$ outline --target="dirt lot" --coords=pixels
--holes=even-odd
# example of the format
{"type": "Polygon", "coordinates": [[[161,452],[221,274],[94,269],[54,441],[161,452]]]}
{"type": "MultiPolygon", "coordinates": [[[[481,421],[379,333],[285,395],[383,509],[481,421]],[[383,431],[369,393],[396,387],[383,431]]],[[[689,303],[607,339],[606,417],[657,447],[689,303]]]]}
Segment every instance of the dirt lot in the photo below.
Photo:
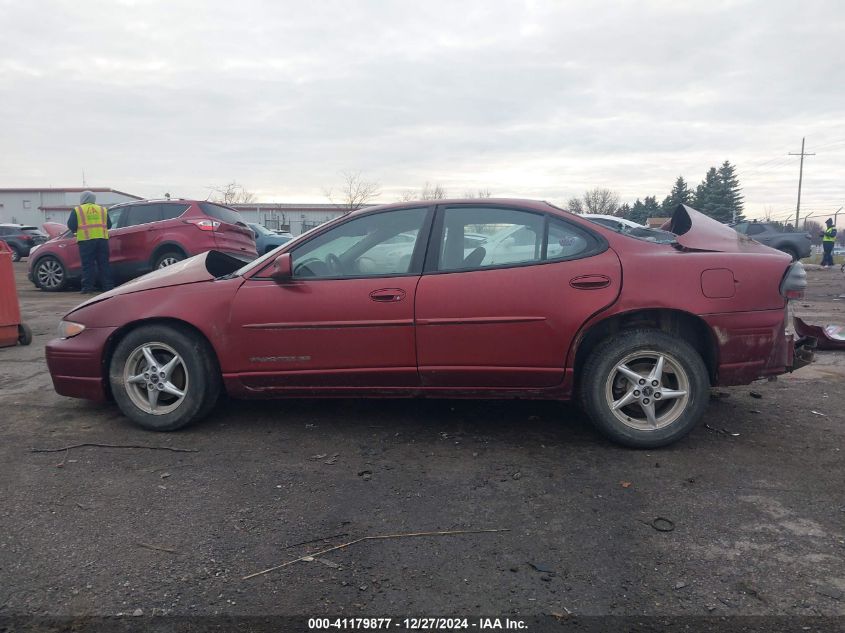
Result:
{"type": "MultiPolygon", "coordinates": [[[[776,381],[716,391],[703,424],[677,446],[655,451],[625,450],[602,440],[575,408],[554,403],[449,401],[337,401],[225,402],[203,423],[178,434],[154,435],[134,428],[114,407],[63,398],[53,392],[42,354],[61,315],[79,301],[77,293],[43,294],[26,282],[24,263],[16,265],[23,315],[36,334],[32,346],[0,349],[0,615],[174,614],[433,615],[466,614],[845,615],[845,353],[819,353],[817,364],[776,381]],[[501,532],[361,542],[312,562],[301,562],[248,581],[241,577],[308,553],[363,536],[406,532],[505,529],[501,532]],[[168,446],[197,452],[84,447],[56,453],[33,453],[32,448],[55,448],[84,442],[168,446]]],[[[808,298],[796,305],[796,312],[816,322],[843,322],[845,280],[839,272],[812,270],[808,298]]]]}

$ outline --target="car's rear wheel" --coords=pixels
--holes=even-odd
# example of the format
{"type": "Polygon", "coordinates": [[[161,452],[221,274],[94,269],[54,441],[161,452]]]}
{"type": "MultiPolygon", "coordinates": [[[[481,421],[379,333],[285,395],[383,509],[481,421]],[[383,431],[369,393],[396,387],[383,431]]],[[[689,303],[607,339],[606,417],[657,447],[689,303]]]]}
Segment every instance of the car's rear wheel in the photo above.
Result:
{"type": "Polygon", "coordinates": [[[147,325],[132,331],[118,343],[110,363],[109,378],[113,395],[122,413],[147,430],[172,431],[183,427],[206,416],[213,407],[220,393],[220,372],[214,360],[214,353],[207,341],[187,328],[168,325],[147,325]]]}
{"type": "Polygon", "coordinates": [[[185,259],[185,255],[183,253],[173,250],[175,251],[170,251],[160,254],[155,260],[153,268],[158,269],[165,268],[185,259]]]}
{"type": "Polygon", "coordinates": [[[19,249],[12,244],[8,244],[11,251],[11,259],[13,262],[17,262],[21,260],[21,253],[19,249]]]}
{"type": "Polygon", "coordinates": [[[612,440],[631,447],[652,448],[669,444],[688,434],[701,418],[708,403],[709,385],[708,371],[699,353],[685,340],[658,330],[643,329],[625,331],[605,340],[594,349],[586,363],[581,377],[582,401],[595,426],[612,440]]]}
{"type": "Polygon", "coordinates": [[[39,259],[33,270],[33,279],[37,287],[42,290],[53,292],[60,291],[67,287],[68,283],[66,267],[57,259],[50,256],[39,259]]]}

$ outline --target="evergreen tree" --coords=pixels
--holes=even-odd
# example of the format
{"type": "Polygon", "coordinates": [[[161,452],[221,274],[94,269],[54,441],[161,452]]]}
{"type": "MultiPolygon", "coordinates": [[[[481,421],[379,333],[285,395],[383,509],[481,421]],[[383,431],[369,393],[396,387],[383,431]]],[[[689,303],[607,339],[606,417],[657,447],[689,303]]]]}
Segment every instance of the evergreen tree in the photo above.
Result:
{"type": "Polygon", "coordinates": [[[712,217],[713,211],[717,205],[719,181],[718,174],[715,167],[711,167],[708,171],[703,181],[697,186],[693,202],[694,208],[712,217]]]}
{"type": "Polygon", "coordinates": [[[664,200],[662,204],[662,213],[666,216],[671,215],[679,204],[692,205],[693,197],[693,192],[689,189],[688,185],[683,176],[678,176],[670,193],[664,200]]]}
{"type": "Polygon", "coordinates": [[[657,201],[655,196],[646,196],[644,199],[643,205],[647,214],[645,218],[657,217],[661,217],[662,210],[661,206],[657,201]]]}
{"type": "Polygon", "coordinates": [[[742,213],[744,206],[743,202],[744,196],[740,194],[741,189],[738,178],[736,174],[736,168],[726,160],[718,170],[720,185],[721,203],[725,208],[730,217],[725,221],[734,222],[740,222],[744,217],[742,213]]]}
{"type": "Polygon", "coordinates": [[[641,200],[638,197],[634,204],[631,206],[629,215],[626,218],[630,220],[644,225],[648,216],[648,212],[645,206],[641,200]]]}
{"type": "Polygon", "coordinates": [[[742,220],[743,198],[740,192],[740,186],[734,167],[726,160],[718,170],[714,167],[710,168],[701,184],[697,187],[693,205],[696,209],[717,220],[724,223],[729,223],[742,220]]]}

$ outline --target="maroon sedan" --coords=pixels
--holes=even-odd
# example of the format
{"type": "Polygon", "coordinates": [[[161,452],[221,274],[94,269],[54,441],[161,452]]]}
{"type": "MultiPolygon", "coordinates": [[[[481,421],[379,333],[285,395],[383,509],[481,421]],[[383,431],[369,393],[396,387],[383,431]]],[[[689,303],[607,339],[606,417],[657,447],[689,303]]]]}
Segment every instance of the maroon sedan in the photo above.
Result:
{"type": "Polygon", "coordinates": [[[580,401],[600,431],[628,446],[653,447],[671,443],[689,432],[707,409],[710,385],[738,385],[789,371],[796,365],[793,337],[785,333],[788,299],[800,297],[806,284],[803,266],[683,205],[675,212],[669,231],[610,229],[542,202],[492,199],[403,203],[356,211],[320,227],[247,264],[215,251],[176,263],[85,302],[63,318],[59,337],[47,346],[47,360],[56,390],[63,395],[98,400],[113,399],[125,414],[147,430],[176,430],[210,413],[222,391],[233,397],[324,397],[328,396],[537,398],[580,401]]]}

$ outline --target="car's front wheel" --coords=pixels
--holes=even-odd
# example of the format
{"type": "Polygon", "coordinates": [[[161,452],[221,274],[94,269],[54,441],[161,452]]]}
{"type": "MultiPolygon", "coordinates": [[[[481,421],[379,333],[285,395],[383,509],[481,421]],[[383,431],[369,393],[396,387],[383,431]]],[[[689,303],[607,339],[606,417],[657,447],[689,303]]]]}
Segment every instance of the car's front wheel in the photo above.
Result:
{"type": "Polygon", "coordinates": [[[11,251],[11,259],[14,263],[20,261],[22,256],[20,251],[17,247],[12,244],[8,244],[11,251]]]}
{"type": "Polygon", "coordinates": [[[586,363],[581,378],[582,401],[595,426],[612,440],[631,447],[652,448],[669,444],[688,434],[702,417],[709,400],[709,374],[699,353],[685,340],[658,330],[640,329],[625,331],[605,340],[594,349],[586,363]]]}
{"type": "Polygon", "coordinates": [[[220,372],[214,360],[214,353],[207,341],[187,328],[178,326],[156,324],[141,327],[130,332],[118,344],[110,362],[109,379],[113,395],[122,412],[143,428],[159,431],[172,431],[183,427],[206,416],[213,407],[220,392],[220,372]]]}
{"type": "Polygon", "coordinates": [[[67,287],[68,281],[67,271],[62,263],[57,259],[51,256],[47,256],[40,259],[36,264],[33,270],[33,279],[37,287],[42,290],[51,292],[60,291],[67,287]]]}

